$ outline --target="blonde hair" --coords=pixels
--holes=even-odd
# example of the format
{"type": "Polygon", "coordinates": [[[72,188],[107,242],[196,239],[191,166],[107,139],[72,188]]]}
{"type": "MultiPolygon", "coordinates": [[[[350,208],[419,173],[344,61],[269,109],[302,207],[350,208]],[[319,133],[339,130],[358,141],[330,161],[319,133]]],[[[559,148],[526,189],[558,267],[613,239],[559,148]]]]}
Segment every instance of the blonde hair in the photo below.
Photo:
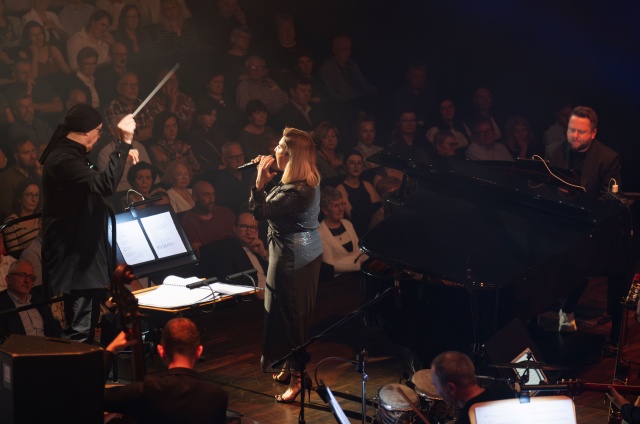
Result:
{"type": "Polygon", "coordinates": [[[320,175],[316,167],[316,159],[315,146],[311,137],[308,133],[294,128],[286,127],[283,132],[283,140],[285,147],[285,153],[289,158],[283,174],[282,181],[285,185],[296,181],[304,181],[311,187],[317,187],[320,183],[320,175]]]}

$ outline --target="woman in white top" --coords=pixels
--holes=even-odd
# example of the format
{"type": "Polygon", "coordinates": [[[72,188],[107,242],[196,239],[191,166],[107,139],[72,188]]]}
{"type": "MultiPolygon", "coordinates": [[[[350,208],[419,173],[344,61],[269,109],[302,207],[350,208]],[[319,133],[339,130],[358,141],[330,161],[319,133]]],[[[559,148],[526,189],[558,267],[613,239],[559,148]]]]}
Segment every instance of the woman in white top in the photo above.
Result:
{"type": "Polygon", "coordinates": [[[173,161],[168,164],[163,178],[165,182],[171,186],[167,191],[170,201],[170,203],[175,213],[185,212],[191,209],[196,205],[192,195],[192,190],[188,188],[191,182],[192,174],[191,169],[181,161],[173,161]]]}
{"type": "Polygon", "coordinates": [[[341,193],[336,189],[332,187],[326,187],[321,194],[320,207],[325,216],[318,229],[322,242],[323,248],[322,261],[334,267],[334,276],[344,273],[358,271],[360,270],[361,263],[368,259],[367,255],[360,252],[358,246],[359,241],[353,226],[350,221],[344,219],[345,202],[341,193]]]}

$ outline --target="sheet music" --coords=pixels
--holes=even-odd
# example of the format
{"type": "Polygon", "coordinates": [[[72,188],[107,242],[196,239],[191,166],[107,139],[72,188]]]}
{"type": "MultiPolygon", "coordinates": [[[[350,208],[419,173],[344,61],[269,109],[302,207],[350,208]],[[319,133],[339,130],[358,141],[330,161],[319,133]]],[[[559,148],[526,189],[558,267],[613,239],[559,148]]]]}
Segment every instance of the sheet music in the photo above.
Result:
{"type": "Polygon", "coordinates": [[[170,212],[163,213],[142,218],[140,220],[158,257],[162,258],[178,254],[187,252],[184,244],[174,224],[170,212]]]}
{"type": "Polygon", "coordinates": [[[145,238],[143,231],[138,222],[136,220],[117,224],[117,242],[124,259],[128,264],[133,265],[154,260],[155,257],[145,238]]]}
{"type": "Polygon", "coordinates": [[[551,397],[545,397],[531,398],[529,403],[520,403],[518,399],[512,399],[500,401],[484,402],[473,406],[469,414],[476,417],[474,421],[472,417],[472,423],[481,424],[576,424],[575,410],[573,401],[565,396],[553,396],[551,397]]]}

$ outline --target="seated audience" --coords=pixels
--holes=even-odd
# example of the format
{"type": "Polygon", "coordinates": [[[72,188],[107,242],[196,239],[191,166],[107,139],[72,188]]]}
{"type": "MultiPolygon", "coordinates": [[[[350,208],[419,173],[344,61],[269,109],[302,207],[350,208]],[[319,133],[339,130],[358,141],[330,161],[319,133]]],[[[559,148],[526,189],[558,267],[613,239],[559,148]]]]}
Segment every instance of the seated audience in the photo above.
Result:
{"type": "Polygon", "coordinates": [[[70,67],[74,71],[78,69],[77,57],[80,50],[86,47],[92,47],[98,54],[97,64],[102,64],[108,62],[109,58],[109,45],[115,41],[109,32],[109,28],[112,22],[112,18],[110,14],[103,10],[99,9],[92,14],[83,29],[71,36],[67,42],[67,53],[68,63],[70,67]]]}
{"type": "Polygon", "coordinates": [[[37,181],[41,181],[42,168],[37,160],[39,155],[37,150],[33,143],[27,137],[23,136],[12,139],[11,146],[11,150],[13,158],[13,165],[0,173],[0,220],[3,221],[6,217],[12,213],[12,204],[17,188],[24,179],[31,178],[37,181]]]}
{"type": "Polygon", "coordinates": [[[573,106],[568,103],[564,103],[555,110],[556,122],[544,131],[542,140],[544,145],[545,146],[566,141],[567,139],[567,129],[573,106]]]}
{"type": "MultiPolygon", "coordinates": [[[[190,129],[196,108],[196,105],[192,98],[179,90],[179,82],[177,74],[173,73],[162,88],[149,102],[147,106],[153,118],[161,112],[166,111],[173,113],[178,118],[182,130],[187,131],[190,129]]],[[[157,80],[158,83],[167,75],[170,69],[164,68],[158,73],[157,80]]]]}
{"type": "Polygon", "coordinates": [[[514,159],[504,145],[495,141],[494,130],[491,120],[484,118],[478,118],[470,127],[472,131],[471,138],[472,144],[466,149],[466,157],[471,160],[513,161],[514,159]]]}
{"type": "Polygon", "coordinates": [[[49,142],[53,131],[49,125],[44,121],[35,117],[33,101],[30,95],[24,93],[17,97],[13,104],[13,112],[15,116],[15,122],[9,128],[8,135],[10,139],[18,137],[26,137],[36,145],[36,147],[42,151],[44,146],[49,142]]]}
{"type": "Polygon", "coordinates": [[[66,114],[71,108],[77,104],[87,104],[87,96],[85,91],[79,88],[72,88],[69,92],[65,101],[64,106],[64,113],[66,114]]]}
{"type": "Polygon", "coordinates": [[[458,147],[458,143],[454,135],[450,131],[444,130],[438,130],[433,137],[433,144],[435,148],[436,153],[441,156],[450,157],[456,155],[456,150],[458,147]]]}
{"type": "Polygon", "coordinates": [[[319,74],[323,81],[327,89],[328,94],[331,100],[341,102],[378,93],[377,89],[369,83],[362,73],[358,65],[351,59],[352,47],[351,39],[346,36],[342,35],[334,38],[332,48],[333,57],[330,58],[322,64],[319,70],[319,74]]]}
{"type": "Polygon", "coordinates": [[[196,52],[204,49],[204,45],[199,38],[195,25],[185,16],[184,11],[177,0],[161,0],[161,12],[160,21],[153,36],[153,43],[156,53],[161,57],[170,57],[179,54],[187,54],[196,52]]]}
{"type": "Polygon", "coordinates": [[[166,171],[163,177],[163,182],[170,187],[167,191],[171,205],[175,213],[179,213],[188,211],[194,207],[195,203],[190,186],[192,177],[191,169],[182,161],[175,160],[168,163],[166,167],[166,171]]]}
{"type": "Polygon", "coordinates": [[[22,17],[22,22],[24,26],[31,21],[35,21],[45,29],[45,37],[47,42],[64,40],[69,36],[60,22],[57,14],[47,10],[49,4],[49,0],[31,0],[32,9],[22,17]]]}
{"type": "Polygon", "coordinates": [[[380,179],[375,187],[379,198],[381,199],[382,204],[372,216],[368,228],[370,230],[383,220],[387,213],[387,207],[388,205],[387,200],[391,194],[399,190],[402,180],[395,177],[384,177],[380,179]]]}
{"type": "Polygon", "coordinates": [[[20,57],[30,61],[32,65],[31,76],[33,79],[49,77],[53,75],[65,74],[69,74],[71,71],[67,63],[59,49],[53,44],[46,42],[45,31],[42,25],[35,21],[30,21],[24,27],[21,42],[21,48],[19,52],[20,57]]]}
{"type": "Polygon", "coordinates": [[[242,114],[240,110],[237,106],[234,100],[229,100],[235,98],[235,87],[225,82],[224,72],[218,70],[210,73],[205,88],[205,94],[201,97],[200,102],[207,100],[215,102],[218,112],[218,121],[225,131],[237,131],[242,124],[242,114]],[[233,95],[228,95],[225,87],[228,85],[232,86],[233,95]]]}
{"type": "Polygon", "coordinates": [[[434,88],[427,85],[427,71],[426,66],[419,64],[412,64],[407,69],[405,77],[405,84],[394,92],[392,101],[393,108],[396,113],[401,111],[412,110],[416,112],[417,119],[420,126],[424,126],[432,116],[435,108],[435,92],[434,88]]]}
{"type": "Polygon", "coordinates": [[[11,256],[6,254],[3,241],[2,233],[0,231],[0,290],[6,289],[7,285],[6,278],[9,272],[10,265],[17,261],[11,256]]]}
{"type": "Polygon", "coordinates": [[[154,118],[153,129],[153,141],[149,147],[149,152],[154,166],[159,170],[160,174],[164,174],[168,163],[175,160],[182,161],[189,167],[191,174],[201,174],[201,168],[198,160],[195,156],[190,146],[180,138],[181,131],[178,119],[175,114],[167,111],[163,111],[154,118]]]}
{"type": "MultiPolygon", "coordinates": [[[[161,334],[160,344],[157,346],[158,354],[168,369],[162,373],[147,374],[143,381],[105,389],[104,406],[105,411],[122,413],[141,424],[148,423],[225,424],[228,400],[228,394],[216,384],[200,377],[194,368],[203,351],[198,330],[195,324],[187,318],[174,318],[167,322],[161,334]]],[[[131,343],[126,341],[126,336],[122,331],[105,351],[105,370],[109,370],[115,354],[131,343]]]]}
{"type": "Polygon", "coordinates": [[[214,185],[216,189],[216,203],[221,206],[227,207],[237,214],[242,210],[246,209],[249,198],[251,194],[251,188],[255,182],[255,172],[239,171],[238,167],[244,164],[247,159],[239,142],[227,142],[222,147],[222,153],[224,168],[217,173],[214,180],[214,185]]]}
{"type": "MultiPolygon", "coordinates": [[[[139,8],[140,13],[141,25],[144,27],[151,27],[155,24],[160,23],[162,13],[161,0],[146,0],[137,4],[139,8]]],[[[193,16],[190,10],[185,3],[185,0],[178,0],[178,3],[182,9],[184,18],[189,18],[193,16]]],[[[200,3],[208,4],[208,2],[197,2],[200,3]]]]}
{"type": "Polygon", "coordinates": [[[79,88],[86,92],[87,103],[94,108],[99,108],[102,103],[96,84],[95,75],[98,63],[98,52],[91,47],[83,47],[78,53],[76,58],[77,68],[76,72],[70,75],[68,84],[69,88],[79,88]]]}
{"type": "Polygon", "coordinates": [[[295,57],[295,62],[294,73],[311,81],[312,87],[312,96],[310,100],[312,104],[317,104],[321,103],[321,99],[326,99],[326,88],[322,80],[315,71],[314,64],[314,60],[311,53],[307,51],[299,51],[295,57]]]}
{"type": "Polygon", "coordinates": [[[358,247],[359,239],[350,221],[344,218],[345,206],[345,202],[342,193],[338,190],[332,187],[325,187],[322,191],[320,205],[323,213],[325,217],[322,221],[318,230],[321,238],[323,247],[322,262],[332,266],[334,270],[334,276],[349,272],[359,271],[362,263],[369,257],[360,252],[358,247]]]}
{"type": "MultiPolygon", "coordinates": [[[[62,331],[59,323],[54,318],[48,305],[43,305],[16,313],[0,314],[0,337],[12,334],[61,338],[62,331]]],[[[38,303],[44,300],[39,290],[31,291],[36,278],[33,267],[27,260],[18,260],[11,264],[3,282],[6,283],[6,290],[0,291],[0,311],[5,311],[38,303]]]]}
{"type": "Polygon", "coordinates": [[[106,106],[116,97],[116,88],[119,80],[128,70],[128,54],[126,46],[122,43],[116,42],[110,45],[110,55],[111,59],[109,63],[97,69],[95,73],[95,86],[102,104],[106,106]]]}
{"type": "Polygon", "coordinates": [[[67,34],[74,34],[82,30],[83,27],[88,21],[95,9],[93,5],[88,4],[83,0],[67,0],[67,4],[62,8],[58,14],[59,21],[67,34]]]}
{"type": "Polygon", "coordinates": [[[294,81],[289,91],[290,98],[289,102],[284,105],[276,117],[280,129],[287,127],[291,127],[306,131],[310,131],[318,125],[321,121],[320,113],[317,107],[313,107],[309,105],[312,95],[312,85],[309,79],[302,77],[297,77],[294,81]]]}
{"type": "MultiPolygon", "coordinates": [[[[358,141],[354,149],[362,154],[362,156],[366,159],[374,154],[383,150],[383,147],[375,144],[374,143],[376,135],[375,125],[375,121],[372,117],[364,116],[358,119],[356,126],[356,133],[358,141]]],[[[365,161],[365,168],[374,168],[379,166],[371,162],[365,161]]]]}
{"type": "Polygon", "coordinates": [[[114,31],[118,28],[120,14],[126,3],[131,3],[132,0],[123,1],[119,0],[96,0],[95,3],[97,9],[103,10],[109,13],[113,20],[109,30],[114,31]]]}
{"type": "Polygon", "coordinates": [[[239,134],[238,139],[247,158],[252,159],[265,152],[269,141],[276,133],[272,128],[267,125],[268,117],[268,108],[262,101],[255,99],[248,102],[245,109],[245,114],[248,120],[247,124],[239,134]]]}
{"type": "Polygon", "coordinates": [[[134,4],[125,4],[119,14],[118,27],[114,34],[115,39],[119,42],[125,44],[131,63],[138,63],[149,59],[154,56],[153,47],[153,43],[147,31],[142,28],[140,9],[134,4]]]}
{"type": "Polygon", "coordinates": [[[222,147],[228,138],[219,123],[219,110],[216,102],[209,98],[204,98],[197,106],[195,119],[190,131],[185,134],[184,139],[192,148],[195,156],[198,158],[205,175],[213,175],[223,166],[222,147]]]}
{"type": "Polygon", "coordinates": [[[192,248],[199,254],[199,250],[201,246],[215,241],[233,237],[233,227],[235,218],[234,214],[230,209],[215,204],[216,196],[216,192],[213,186],[206,181],[199,181],[194,184],[193,195],[195,202],[195,206],[184,215],[181,220],[182,226],[192,248]]]}
{"type": "MultiPolygon", "coordinates": [[[[124,199],[124,207],[128,206],[132,203],[158,196],[162,196],[168,199],[168,195],[164,189],[160,188],[154,188],[154,184],[157,178],[157,171],[155,167],[149,163],[143,162],[140,162],[130,167],[126,174],[127,180],[132,189],[138,193],[128,192],[124,199]]],[[[140,205],[136,208],[143,209],[153,205],[164,204],[159,201],[151,204],[140,205]]]]}
{"type": "Polygon", "coordinates": [[[5,0],[0,0],[0,49],[4,55],[6,50],[18,47],[21,39],[23,26],[21,20],[15,16],[6,13],[5,0]]]}
{"type": "Polygon", "coordinates": [[[240,82],[236,89],[236,101],[239,108],[243,110],[245,109],[249,101],[257,99],[266,105],[267,109],[270,114],[275,115],[279,112],[283,105],[288,101],[288,97],[274,80],[267,78],[268,70],[265,60],[259,56],[250,56],[246,62],[246,70],[248,78],[240,82]]]}
{"type": "MultiPolygon", "coordinates": [[[[127,72],[118,78],[116,85],[116,98],[110,102],[105,111],[105,116],[106,120],[110,125],[110,130],[117,135],[116,129],[112,123],[116,125],[120,120],[114,120],[114,116],[122,118],[125,115],[133,113],[140,105],[143,102],[138,98],[139,90],[139,80],[137,74],[131,72],[127,72]]],[[[148,140],[153,136],[153,121],[149,109],[145,106],[134,118],[136,125],[135,140],[141,142],[148,140]]]]}
{"type": "MultiPolygon", "coordinates": [[[[32,264],[36,278],[34,283],[34,287],[42,287],[42,235],[41,237],[42,230],[42,226],[39,233],[28,245],[22,252],[20,255],[20,259],[25,260],[32,264]]],[[[54,317],[59,321],[63,321],[64,312],[58,314],[54,311],[57,310],[62,309],[62,303],[55,303],[50,306],[54,315],[54,317]]]]}
{"type": "Polygon", "coordinates": [[[296,55],[300,52],[306,50],[304,46],[297,36],[295,24],[293,15],[289,13],[278,13],[274,19],[275,35],[275,41],[269,50],[274,76],[277,79],[282,79],[291,73],[295,71],[296,55]]]}
{"type": "MultiPolygon", "coordinates": [[[[16,188],[13,201],[12,210],[13,213],[4,220],[5,224],[12,220],[35,214],[40,212],[42,204],[40,187],[38,181],[27,178],[20,183],[16,188]]],[[[4,228],[3,233],[4,243],[7,253],[18,259],[23,251],[39,233],[41,226],[41,218],[33,218],[29,220],[20,222],[4,228]]]]}
{"type": "MultiPolygon", "coordinates": [[[[268,251],[258,235],[258,223],[253,217],[251,212],[245,211],[238,214],[233,229],[234,237],[202,245],[200,251],[201,264],[205,266],[205,275],[214,276],[223,282],[225,277],[236,273],[253,269],[257,269],[257,286],[264,290],[266,282],[266,274],[268,267],[268,251]]],[[[259,292],[258,297],[263,298],[265,292],[259,292]]],[[[249,284],[249,280],[243,281],[239,284],[249,284]]]]}
{"type": "Polygon", "coordinates": [[[313,139],[317,147],[316,164],[318,170],[322,178],[336,177],[345,174],[343,163],[343,155],[336,151],[338,144],[338,132],[337,128],[326,122],[322,122],[313,132],[313,139]]]}
{"type": "Polygon", "coordinates": [[[522,116],[512,116],[507,121],[505,125],[504,137],[506,146],[510,153],[514,159],[520,158],[524,159],[531,158],[532,155],[536,154],[541,155],[544,153],[541,147],[535,141],[532,129],[529,120],[522,116]]]}
{"type": "Polygon", "coordinates": [[[469,124],[480,118],[488,120],[492,126],[494,140],[498,141],[503,137],[498,123],[495,118],[492,110],[493,106],[493,96],[490,89],[485,86],[479,86],[474,91],[472,99],[473,105],[473,110],[470,119],[467,120],[466,126],[467,134],[470,138],[473,130],[469,124]]]}
{"type": "Polygon", "coordinates": [[[360,153],[354,150],[345,155],[344,164],[346,171],[345,179],[335,188],[342,194],[345,205],[345,211],[346,215],[352,222],[356,232],[360,237],[364,234],[368,228],[372,216],[380,206],[380,200],[371,183],[361,180],[361,175],[364,168],[364,159],[360,153]]]}
{"type": "Polygon", "coordinates": [[[249,52],[251,37],[249,30],[243,27],[239,27],[232,30],[230,36],[231,48],[229,49],[221,60],[225,65],[225,79],[230,87],[236,87],[239,81],[246,78],[246,61],[249,56],[249,52]]]}
{"type": "Polygon", "coordinates": [[[396,121],[396,126],[391,135],[391,142],[387,149],[392,154],[405,158],[410,158],[420,162],[428,161],[429,153],[433,150],[433,146],[425,142],[423,138],[418,136],[417,118],[414,111],[404,111],[399,114],[396,121]]]}
{"type": "Polygon", "coordinates": [[[449,98],[444,98],[439,102],[438,118],[435,125],[428,129],[426,133],[426,137],[432,144],[434,141],[434,137],[437,132],[443,130],[451,132],[454,136],[457,142],[458,149],[466,148],[469,144],[464,123],[460,119],[456,117],[456,109],[453,101],[449,98]]]}

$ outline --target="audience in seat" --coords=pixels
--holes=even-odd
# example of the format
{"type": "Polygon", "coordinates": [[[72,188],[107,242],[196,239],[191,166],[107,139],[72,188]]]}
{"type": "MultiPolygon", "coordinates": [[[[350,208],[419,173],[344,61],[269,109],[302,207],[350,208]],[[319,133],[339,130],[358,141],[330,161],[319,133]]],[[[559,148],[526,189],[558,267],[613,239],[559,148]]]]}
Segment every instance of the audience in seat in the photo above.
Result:
{"type": "Polygon", "coordinates": [[[310,80],[312,85],[312,96],[310,102],[317,105],[322,103],[322,100],[327,98],[326,87],[322,79],[318,76],[314,66],[314,59],[311,51],[302,51],[296,53],[295,58],[294,74],[298,76],[306,78],[310,80]]]}
{"type": "MultiPolygon", "coordinates": [[[[206,31],[209,32],[208,37],[213,40],[215,44],[220,50],[225,51],[229,48],[229,37],[233,28],[242,27],[248,28],[247,20],[244,12],[239,6],[237,0],[216,0],[216,4],[217,8],[216,12],[206,25],[206,31]]],[[[200,17],[201,20],[205,17],[200,17]]]]}
{"type": "Polygon", "coordinates": [[[249,101],[257,99],[266,105],[268,112],[272,115],[276,115],[288,100],[288,96],[278,85],[274,80],[267,78],[268,71],[265,60],[262,57],[253,55],[246,60],[246,71],[248,78],[240,82],[236,89],[236,101],[239,108],[243,110],[245,109],[249,101]]]}
{"type": "MultiPolygon", "coordinates": [[[[264,290],[266,281],[266,274],[268,267],[268,251],[265,247],[263,242],[258,236],[258,223],[253,217],[251,212],[243,211],[238,214],[233,229],[234,237],[205,244],[200,247],[200,253],[201,263],[204,267],[206,277],[217,277],[221,282],[226,277],[236,273],[253,269],[257,270],[256,282],[259,287],[264,290]]],[[[250,284],[250,280],[238,280],[238,284],[246,285],[250,284]]],[[[264,292],[260,292],[259,296],[263,298],[264,292]]]]}
{"type": "Polygon", "coordinates": [[[266,152],[268,143],[273,137],[277,137],[277,133],[267,124],[268,118],[268,108],[262,101],[255,99],[250,101],[246,105],[245,112],[248,122],[239,134],[238,139],[247,158],[252,159],[266,152]]]}
{"type": "Polygon", "coordinates": [[[170,187],[167,191],[173,211],[176,213],[186,212],[192,209],[196,204],[192,195],[192,189],[189,188],[193,175],[189,167],[182,161],[175,160],[168,163],[166,167],[166,171],[163,177],[163,182],[170,187]]]}
{"type": "Polygon", "coordinates": [[[494,116],[493,109],[493,96],[491,90],[486,86],[478,86],[474,91],[472,98],[473,108],[471,115],[467,121],[466,125],[468,137],[472,137],[473,128],[471,128],[471,124],[479,119],[485,119],[489,121],[492,126],[493,132],[493,137],[496,142],[502,139],[501,126],[494,116]]]}
{"type": "Polygon", "coordinates": [[[18,54],[21,58],[28,60],[32,65],[31,77],[34,79],[50,77],[55,75],[66,74],[72,72],[58,47],[46,41],[44,26],[35,21],[30,21],[24,27],[21,42],[21,48],[18,54]]]}
{"type": "Polygon", "coordinates": [[[204,98],[197,106],[195,119],[191,129],[184,135],[184,141],[190,145],[201,166],[205,176],[211,176],[216,174],[223,165],[222,148],[223,144],[227,141],[227,137],[219,122],[219,110],[216,102],[209,98],[204,98]]]}
{"type": "Polygon", "coordinates": [[[66,5],[62,8],[58,14],[59,21],[67,34],[71,35],[81,31],[84,26],[89,20],[96,8],[92,5],[88,4],[83,0],[67,0],[66,5]]]}
{"type": "Polygon", "coordinates": [[[116,96],[116,88],[118,84],[118,80],[128,71],[128,54],[126,46],[122,43],[118,42],[114,42],[110,47],[110,53],[111,59],[108,65],[100,67],[95,73],[95,85],[99,95],[101,103],[106,107],[116,96]]]}
{"type": "MultiPolygon", "coordinates": [[[[54,318],[48,305],[42,305],[24,311],[0,315],[0,338],[12,334],[53,337],[61,337],[62,331],[59,323],[54,318]]],[[[11,264],[2,285],[6,284],[6,290],[0,291],[0,310],[4,311],[38,303],[44,300],[39,290],[32,290],[36,278],[33,267],[27,260],[18,260],[11,264]]]]}
{"type": "Polygon", "coordinates": [[[177,0],[161,0],[160,4],[161,8],[160,22],[156,28],[153,37],[153,43],[155,50],[160,57],[172,57],[178,55],[192,54],[198,51],[203,50],[205,45],[199,38],[195,25],[185,15],[184,9],[182,8],[177,0]]]}
{"type": "Polygon", "coordinates": [[[195,206],[184,215],[181,220],[182,226],[192,248],[199,254],[200,247],[205,244],[224,239],[233,237],[233,227],[235,219],[234,213],[229,209],[215,204],[216,192],[213,186],[208,181],[199,181],[194,184],[193,197],[195,201],[195,206]]]}
{"type": "MultiPolygon", "coordinates": [[[[157,171],[155,167],[149,163],[143,162],[139,162],[135,165],[131,166],[126,174],[128,182],[132,189],[141,194],[139,195],[134,192],[128,192],[123,199],[125,209],[132,203],[136,202],[154,197],[161,196],[168,199],[168,195],[162,187],[153,188],[157,178],[157,171]]],[[[151,204],[147,204],[136,206],[139,210],[154,205],[164,204],[161,200],[151,204]]],[[[170,201],[165,202],[170,204],[170,201]]]]}
{"type": "MultiPolygon", "coordinates": [[[[367,116],[363,116],[358,119],[356,126],[356,134],[358,142],[354,148],[356,151],[360,152],[365,159],[383,150],[384,147],[374,144],[376,136],[375,120],[371,117],[367,116]]],[[[366,168],[374,168],[380,166],[366,160],[365,165],[366,168]]]]}
{"type": "Polygon", "coordinates": [[[516,115],[509,118],[505,124],[504,137],[504,141],[507,148],[514,158],[529,159],[533,154],[541,155],[544,153],[542,147],[536,141],[529,120],[523,116],[516,115]]]}
{"type": "Polygon", "coordinates": [[[21,93],[12,104],[15,121],[9,128],[8,135],[10,139],[18,137],[27,137],[42,152],[44,146],[48,143],[53,132],[49,124],[35,116],[33,101],[30,95],[26,93],[21,93]]]}
{"type": "Polygon", "coordinates": [[[321,122],[312,133],[313,140],[317,147],[316,164],[318,170],[322,178],[338,177],[345,174],[343,163],[343,155],[337,152],[338,142],[338,129],[334,126],[327,122],[321,122]]]}
{"type": "Polygon", "coordinates": [[[8,11],[4,0],[0,2],[0,51],[2,51],[2,55],[6,55],[6,50],[12,49],[18,47],[20,42],[23,29],[23,25],[20,19],[17,17],[7,13],[8,11]]]}
{"type": "MultiPolygon", "coordinates": [[[[225,424],[228,394],[216,384],[200,377],[194,368],[203,351],[199,332],[195,324],[187,318],[174,318],[167,322],[162,332],[160,343],[157,347],[159,356],[168,369],[161,373],[149,374],[140,382],[135,382],[125,386],[116,386],[105,390],[104,405],[105,410],[124,414],[140,424],[150,423],[225,424]]],[[[125,333],[121,332],[107,348],[105,354],[105,370],[108,370],[115,355],[133,342],[127,342],[125,333]]]]}
{"type": "MultiPolygon", "coordinates": [[[[7,217],[4,221],[5,224],[12,220],[35,214],[41,212],[42,201],[39,181],[27,178],[20,183],[16,188],[12,206],[12,214],[7,217]]],[[[4,244],[7,253],[18,259],[23,251],[40,232],[41,224],[41,218],[33,218],[26,221],[19,222],[4,228],[3,233],[4,244]]]]}
{"type": "Polygon", "coordinates": [[[213,101],[217,108],[218,112],[218,122],[227,130],[231,130],[235,131],[241,127],[243,119],[243,115],[237,106],[235,100],[235,86],[226,81],[224,72],[221,70],[215,70],[209,73],[205,88],[205,92],[199,102],[208,101],[213,101]]]}
{"type": "Polygon", "coordinates": [[[431,118],[435,109],[435,89],[431,86],[427,84],[427,71],[426,66],[419,64],[412,64],[407,69],[405,76],[405,84],[394,92],[392,101],[394,111],[398,113],[402,111],[411,110],[415,111],[418,123],[421,127],[427,124],[431,118]]]}
{"type": "Polygon", "coordinates": [[[109,28],[112,22],[112,18],[110,14],[103,10],[96,10],[90,17],[84,28],[71,36],[67,41],[67,52],[68,64],[73,71],[78,70],[77,55],[84,47],[92,47],[98,54],[97,64],[106,63],[109,59],[109,45],[115,41],[109,32],[109,28]]]}
{"type": "Polygon", "coordinates": [[[3,221],[7,216],[11,214],[12,203],[17,188],[24,179],[31,178],[37,181],[41,181],[42,168],[37,160],[38,156],[38,152],[34,144],[26,137],[21,136],[12,140],[11,145],[11,151],[13,158],[13,165],[6,169],[0,173],[0,220],[3,221]]]}
{"type": "Polygon", "coordinates": [[[175,160],[182,161],[189,167],[191,174],[201,174],[201,167],[190,146],[179,138],[182,133],[177,116],[171,112],[163,111],[154,117],[153,130],[153,141],[149,147],[149,152],[153,163],[162,175],[164,173],[168,163],[175,160]]]}
{"type": "Polygon", "coordinates": [[[371,183],[362,180],[361,176],[364,169],[364,159],[360,152],[354,150],[345,155],[344,164],[346,175],[344,179],[336,188],[342,194],[345,205],[345,214],[352,222],[358,236],[362,236],[367,230],[372,216],[380,206],[380,200],[371,183]]]}
{"type": "MultiPolygon", "coordinates": [[[[112,133],[117,135],[116,126],[120,119],[114,121],[114,117],[121,117],[127,114],[133,113],[140,105],[142,101],[138,98],[139,90],[139,80],[137,74],[130,72],[126,72],[118,78],[113,88],[117,87],[115,91],[117,97],[110,102],[105,110],[105,118],[112,133]]],[[[153,134],[153,122],[149,108],[145,107],[135,115],[136,129],[135,140],[141,142],[149,140],[153,134]]]]}
{"type": "Polygon", "coordinates": [[[455,156],[458,151],[458,143],[455,137],[452,132],[445,130],[439,130],[434,134],[433,139],[433,144],[435,148],[436,153],[441,156],[448,157],[455,156]]]}
{"type": "Polygon", "coordinates": [[[153,43],[147,31],[141,28],[141,14],[139,8],[134,4],[125,4],[120,13],[118,23],[118,27],[114,34],[115,39],[126,46],[129,58],[131,63],[139,63],[150,59],[154,56],[153,47],[153,43]]]}
{"type": "Polygon", "coordinates": [[[22,23],[25,25],[33,20],[46,29],[45,36],[47,42],[59,41],[64,40],[69,36],[60,22],[57,14],[47,9],[49,5],[49,0],[31,0],[32,7],[31,10],[22,17],[22,23]]]}
{"type": "Polygon", "coordinates": [[[353,226],[349,220],[344,219],[345,207],[345,201],[341,192],[333,187],[326,187],[322,190],[320,203],[322,212],[325,216],[320,224],[319,231],[323,247],[322,262],[333,267],[335,276],[348,272],[359,271],[362,263],[368,258],[366,254],[360,252],[358,245],[359,240],[353,226]]]}
{"type": "Polygon", "coordinates": [[[2,234],[0,231],[0,290],[4,290],[7,286],[6,281],[7,274],[8,276],[10,266],[17,260],[11,256],[6,254],[2,234]]]}
{"type": "Polygon", "coordinates": [[[470,125],[471,132],[471,144],[466,151],[466,157],[471,160],[513,161],[514,159],[504,145],[495,141],[494,128],[492,121],[486,118],[479,118],[470,125]]]}
{"type": "Polygon", "coordinates": [[[312,87],[311,82],[308,78],[302,77],[296,77],[289,90],[290,100],[281,109],[276,118],[280,131],[286,127],[290,127],[306,131],[310,131],[318,125],[321,121],[321,115],[318,108],[310,105],[312,94],[312,87]]]}
{"type": "Polygon", "coordinates": [[[230,36],[230,41],[231,47],[226,53],[221,62],[225,64],[225,79],[229,87],[236,87],[239,81],[247,78],[246,69],[246,62],[249,56],[249,51],[251,40],[251,33],[245,27],[240,27],[232,29],[230,36]]]}
{"type": "Polygon", "coordinates": [[[433,146],[423,138],[418,136],[417,118],[415,112],[410,110],[401,112],[397,115],[396,126],[391,135],[391,142],[387,149],[392,154],[400,157],[413,159],[418,162],[428,162],[430,153],[433,151],[433,146]]]}
{"type": "Polygon", "coordinates": [[[426,133],[426,137],[432,144],[434,141],[434,137],[437,132],[442,130],[451,132],[454,136],[457,142],[457,149],[464,149],[469,146],[469,141],[463,121],[456,116],[456,108],[452,99],[448,97],[444,97],[439,103],[438,108],[438,117],[435,125],[429,128],[426,133]]]}
{"type": "Polygon", "coordinates": [[[555,111],[556,122],[544,131],[542,140],[544,146],[552,145],[553,144],[563,142],[567,140],[567,128],[573,107],[571,104],[563,102],[555,111]]]}
{"type": "Polygon", "coordinates": [[[216,204],[229,208],[236,214],[247,208],[252,186],[255,181],[255,172],[238,170],[238,167],[244,164],[246,160],[243,150],[240,144],[236,142],[227,142],[222,147],[223,162],[225,167],[216,174],[214,181],[214,185],[216,189],[216,204]]]}
{"type": "Polygon", "coordinates": [[[80,88],[84,90],[87,97],[87,103],[94,108],[99,108],[102,103],[96,85],[95,75],[98,63],[98,52],[91,47],[84,47],[78,53],[76,59],[77,67],[77,71],[69,76],[69,80],[68,84],[69,88],[80,88]]]}
{"type": "MultiPolygon", "coordinates": [[[[178,119],[182,130],[187,131],[190,129],[196,108],[196,105],[192,98],[179,90],[179,80],[177,74],[174,72],[161,89],[149,102],[147,106],[154,120],[161,111],[167,111],[173,113],[178,119]]],[[[169,73],[170,69],[164,68],[158,73],[157,80],[158,83],[169,73]]]]}

